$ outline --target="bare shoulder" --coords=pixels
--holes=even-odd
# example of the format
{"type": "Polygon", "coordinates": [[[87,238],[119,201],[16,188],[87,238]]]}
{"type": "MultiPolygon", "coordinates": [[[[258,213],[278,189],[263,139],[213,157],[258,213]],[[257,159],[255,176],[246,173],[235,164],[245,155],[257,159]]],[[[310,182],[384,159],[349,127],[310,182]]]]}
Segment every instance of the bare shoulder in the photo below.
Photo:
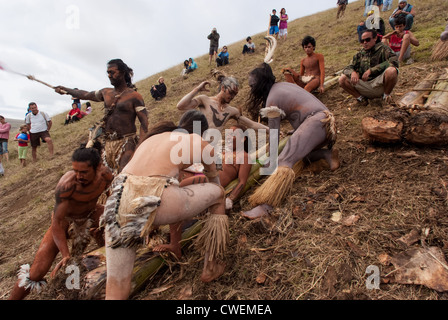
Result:
{"type": "Polygon", "coordinates": [[[232,106],[228,106],[226,109],[226,111],[230,113],[229,115],[230,117],[237,116],[241,115],[241,113],[239,109],[235,107],[232,106]]]}
{"type": "Polygon", "coordinates": [[[114,177],[113,174],[110,169],[105,166],[101,165],[101,167],[99,168],[102,179],[106,181],[108,184],[112,181],[114,177]]]}
{"type": "Polygon", "coordinates": [[[208,96],[204,94],[200,94],[202,95],[198,95],[192,99],[195,100],[199,103],[198,104],[199,107],[208,105],[212,100],[211,97],[208,96]]]}
{"type": "Polygon", "coordinates": [[[76,179],[75,172],[71,170],[64,174],[59,181],[57,185],[55,190],[56,198],[68,198],[72,195],[76,188],[76,179]]]}
{"type": "Polygon", "coordinates": [[[143,100],[142,96],[138,91],[134,90],[130,93],[131,95],[131,96],[137,99],[143,100]]]}

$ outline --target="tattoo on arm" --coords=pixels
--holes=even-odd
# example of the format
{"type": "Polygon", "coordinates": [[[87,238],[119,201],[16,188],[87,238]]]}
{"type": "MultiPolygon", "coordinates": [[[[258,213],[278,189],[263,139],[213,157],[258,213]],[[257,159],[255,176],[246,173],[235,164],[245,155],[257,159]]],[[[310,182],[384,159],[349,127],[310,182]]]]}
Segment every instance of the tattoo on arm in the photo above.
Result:
{"type": "Polygon", "coordinates": [[[187,196],[192,197],[194,197],[195,194],[193,190],[192,190],[188,187],[183,187],[182,189],[186,192],[187,196]]]}

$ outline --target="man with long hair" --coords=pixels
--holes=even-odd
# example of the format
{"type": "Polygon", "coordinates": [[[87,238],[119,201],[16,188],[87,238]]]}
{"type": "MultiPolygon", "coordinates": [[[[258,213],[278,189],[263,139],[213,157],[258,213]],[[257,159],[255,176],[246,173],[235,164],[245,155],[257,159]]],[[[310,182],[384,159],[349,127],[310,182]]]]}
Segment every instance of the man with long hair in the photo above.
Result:
{"type": "MultiPolygon", "coordinates": [[[[260,116],[267,118],[271,135],[275,133],[274,129],[280,130],[281,120],[287,120],[295,130],[292,134],[278,158],[278,165],[275,171],[254,193],[248,200],[255,208],[247,212],[243,212],[243,216],[252,219],[258,218],[272,211],[273,207],[279,206],[291,190],[295,177],[294,166],[302,160],[310,162],[325,159],[331,170],[336,170],[339,166],[338,151],[332,148],[336,139],[335,119],[332,114],[323,103],[310,93],[295,84],[284,82],[276,82],[271,68],[266,62],[249,73],[250,95],[248,99],[249,112],[253,118],[260,116]]],[[[270,150],[272,154],[276,150],[270,150]]]]}
{"type": "Polygon", "coordinates": [[[57,264],[50,276],[54,277],[59,269],[67,264],[70,258],[81,255],[93,236],[99,247],[104,245],[103,235],[99,228],[99,219],[103,212],[103,206],[97,203],[99,197],[109,186],[113,178],[111,171],[102,165],[100,154],[97,149],[101,146],[97,143],[96,148],[86,148],[82,146],[73,152],[72,159],[72,169],[63,175],[56,186],[55,195],[56,202],[54,208],[51,225],[45,234],[31,266],[22,264],[19,274],[19,279],[11,292],[10,299],[15,300],[23,299],[33,290],[39,291],[45,283],[44,277],[50,269],[53,262],[60,251],[63,259],[57,264]],[[68,248],[68,238],[73,239],[72,250],[68,248]]]}
{"type": "Polygon", "coordinates": [[[175,224],[193,218],[208,209],[210,214],[206,219],[197,241],[204,255],[204,265],[201,277],[202,282],[209,282],[219,277],[224,271],[225,265],[222,261],[229,239],[228,218],[225,212],[225,191],[220,184],[219,176],[214,160],[213,147],[206,141],[202,139],[202,134],[208,127],[205,116],[197,110],[190,110],[183,115],[178,126],[171,122],[161,122],[149,132],[146,138],[138,147],[133,157],[119,175],[116,176],[112,184],[112,193],[107,200],[104,216],[106,227],[106,246],[107,270],[106,299],[127,299],[130,293],[132,273],[138,245],[151,235],[152,227],[175,224]],[[208,180],[208,183],[192,184],[184,187],[179,185],[178,179],[180,171],[191,165],[198,155],[204,167],[204,173],[208,180]]]}
{"type": "Polygon", "coordinates": [[[101,127],[103,131],[105,142],[103,157],[109,168],[116,173],[120,172],[131,158],[138,142],[136,125],[135,122],[137,117],[140,123],[140,130],[139,137],[141,138],[147,133],[148,125],[147,112],[143,98],[136,90],[136,88],[132,82],[133,70],[129,67],[120,59],[113,59],[108,62],[107,67],[107,73],[113,88],[106,88],[90,92],[77,89],[71,89],[61,86],[56,87],[56,92],[62,94],[69,94],[83,100],[89,100],[97,102],[104,101],[104,106],[105,114],[102,120],[101,127]]]}

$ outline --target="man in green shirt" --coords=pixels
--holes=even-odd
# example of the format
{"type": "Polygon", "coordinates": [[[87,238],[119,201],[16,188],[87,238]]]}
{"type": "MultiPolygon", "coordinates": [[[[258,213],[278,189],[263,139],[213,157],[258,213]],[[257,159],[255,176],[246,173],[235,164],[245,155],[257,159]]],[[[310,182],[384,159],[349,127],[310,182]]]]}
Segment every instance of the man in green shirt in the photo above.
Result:
{"type": "Polygon", "coordinates": [[[391,99],[390,95],[398,80],[398,68],[399,66],[398,59],[390,47],[378,41],[377,31],[370,29],[364,31],[361,37],[361,43],[363,48],[353,57],[351,64],[344,69],[343,73],[339,79],[339,85],[347,92],[356,98],[362,104],[367,104],[369,99],[378,98],[382,97],[386,103],[390,103],[391,99]]]}

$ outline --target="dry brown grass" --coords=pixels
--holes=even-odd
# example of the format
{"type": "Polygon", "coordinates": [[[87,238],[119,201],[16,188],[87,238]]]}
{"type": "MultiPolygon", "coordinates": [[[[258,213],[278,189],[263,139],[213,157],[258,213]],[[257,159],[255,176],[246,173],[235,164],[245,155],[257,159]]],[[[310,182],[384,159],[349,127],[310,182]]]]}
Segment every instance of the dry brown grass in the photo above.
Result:
{"type": "MultiPolygon", "coordinates": [[[[238,202],[230,220],[231,240],[226,272],[220,279],[210,284],[202,284],[198,279],[202,268],[201,256],[191,247],[186,248],[181,262],[172,261],[149,282],[146,290],[133,299],[267,299],[281,300],[330,299],[397,299],[404,300],[447,299],[447,295],[419,285],[381,284],[381,290],[366,290],[366,266],[378,264],[383,275],[390,271],[390,267],[381,265],[377,256],[383,253],[394,254],[405,250],[397,239],[415,229],[431,228],[426,244],[441,247],[446,256],[448,252],[446,193],[433,191],[441,190],[441,181],[448,180],[447,150],[423,148],[407,145],[384,146],[371,144],[363,139],[360,124],[363,117],[382,110],[381,101],[372,101],[369,107],[357,107],[350,97],[336,86],[318,96],[335,115],[338,129],[338,140],[335,146],[340,150],[341,168],[334,172],[317,167],[307,169],[295,182],[292,195],[268,218],[257,221],[247,221],[239,216],[239,210],[249,209],[247,198],[250,192],[238,202]],[[346,225],[331,219],[336,211],[344,218],[355,216],[359,218],[354,224],[346,225]],[[413,150],[416,154],[411,157],[405,155],[413,150]],[[163,290],[152,291],[156,288],[167,288],[163,290]]],[[[101,104],[93,104],[94,112],[79,123],[63,127],[64,114],[54,117],[52,136],[55,142],[56,156],[49,160],[45,144],[38,150],[39,161],[24,168],[19,167],[14,143],[10,143],[10,162],[5,164],[7,175],[0,180],[0,196],[2,203],[0,210],[0,278],[0,296],[5,299],[16,278],[16,272],[21,264],[31,262],[44,232],[50,224],[50,214],[54,204],[54,187],[63,173],[70,169],[70,155],[79,143],[86,140],[87,130],[102,114],[101,104]]],[[[313,35],[317,41],[317,51],[325,55],[327,75],[344,68],[358,49],[356,26],[362,18],[362,1],[349,3],[344,19],[336,21],[336,8],[289,23],[289,39],[284,43],[279,43],[272,66],[278,81],[282,81],[281,68],[288,66],[296,68],[304,54],[299,43],[306,34],[313,35]]],[[[207,55],[195,58],[200,68],[186,79],[180,78],[181,64],[137,83],[149,111],[151,125],[162,119],[177,121],[180,115],[175,106],[180,98],[204,80],[212,80],[211,95],[216,93],[216,84],[211,78],[207,55]],[[149,93],[149,88],[163,74],[168,87],[168,96],[160,102],[154,102],[149,93]]],[[[414,32],[421,43],[420,47],[413,48],[414,64],[400,68],[400,78],[394,93],[396,100],[430,73],[447,68],[447,61],[430,62],[431,50],[444,26],[448,3],[434,0],[423,0],[416,3],[417,14],[414,32]]],[[[232,62],[221,70],[237,77],[241,84],[241,89],[233,104],[243,109],[248,92],[247,75],[252,68],[263,60],[264,33],[252,36],[257,47],[257,54],[245,57],[241,55],[242,41],[228,45],[232,62]]],[[[40,299],[32,294],[29,299],[40,299]]]]}

